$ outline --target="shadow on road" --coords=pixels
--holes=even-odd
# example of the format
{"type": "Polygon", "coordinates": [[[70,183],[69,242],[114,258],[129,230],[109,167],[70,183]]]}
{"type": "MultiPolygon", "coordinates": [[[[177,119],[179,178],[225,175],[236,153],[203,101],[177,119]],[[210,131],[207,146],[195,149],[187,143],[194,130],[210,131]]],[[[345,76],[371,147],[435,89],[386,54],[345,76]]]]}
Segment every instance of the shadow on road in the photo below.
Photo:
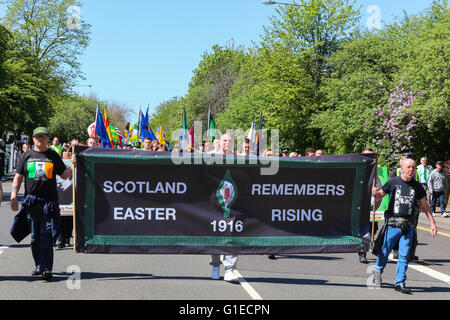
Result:
{"type": "Polygon", "coordinates": [[[122,273],[108,273],[86,272],[81,272],[81,279],[103,279],[100,281],[109,280],[141,280],[145,279],[150,280],[211,280],[211,278],[207,276],[203,277],[193,276],[156,276],[152,274],[144,274],[122,273]]]}
{"type": "Polygon", "coordinates": [[[311,260],[320,260],[324,261],[339,260],[344,259],[340,257],[327,256],[307,255],[294,255],[280,254],[276,254],[274,259],[272,260],[287,259],[292,259],[311,260]]]}

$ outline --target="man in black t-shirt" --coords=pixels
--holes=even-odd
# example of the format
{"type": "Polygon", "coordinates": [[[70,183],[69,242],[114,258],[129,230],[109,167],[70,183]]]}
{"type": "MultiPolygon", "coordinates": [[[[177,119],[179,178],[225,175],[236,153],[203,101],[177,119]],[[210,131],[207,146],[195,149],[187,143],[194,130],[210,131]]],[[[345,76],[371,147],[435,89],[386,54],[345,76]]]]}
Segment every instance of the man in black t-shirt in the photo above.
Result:
{"type": "Polygon", "coordinates": [[[390,179],[381,189],[373,188],[372,193],[376,199],[381,199],[388,194],[390,195],[388,208],[385,212],[385,218],[388,224],[385,232],[384,243],[375,265],[374,270],[374,285],[381,288],[381,275],[387,263],[389,255],[396,243],[399,242],[399,246],[397,266],[397,273],[395,283],[395,290],[404,293],[410,293],[410,289],[405,286],[409,252],[411,248],[415,226],[414,223],[415,206],[418,200],[421,209],[426,213],[431,225],[431,233],[433,237],[437,234],[437,228],[430,208],[426,199],[426,194],[421,185],[414,179],[416,166],[412,159],[406,159],[401,162],[401,175],[390,179]]]}
{"type": "Polygon", "coordinates": [[[67,179],[72,175],[72,171],[71,167],[67,168],[59,155],[54,151],[48,148],[48,143],[50,134],[46,128],[40,127],[33,130],[33,136],[34,148],[26,153],[23,153],[19,159],[15,175],[12,186],[11,199],[11,209],[16,212],[19,208],[17,197],[23,178],[25,178],[25,195],[20,212],[16,217],[15,223],[12,229],[12,235],[18,242],[23,238],[17,236],[17,232],[20,228],[16,225],[25,220],[21,217],[25,216],[29,223],[29,230],[31,233],[31,244],[32,254],[35,261],[35,269],[31,275],[41,275],[42,279],[47,281],[52,278],[53,256],[53,246],[59,233],[60,217],[57,190],[56,175],[58,175],[63,179],[67,179]]]}

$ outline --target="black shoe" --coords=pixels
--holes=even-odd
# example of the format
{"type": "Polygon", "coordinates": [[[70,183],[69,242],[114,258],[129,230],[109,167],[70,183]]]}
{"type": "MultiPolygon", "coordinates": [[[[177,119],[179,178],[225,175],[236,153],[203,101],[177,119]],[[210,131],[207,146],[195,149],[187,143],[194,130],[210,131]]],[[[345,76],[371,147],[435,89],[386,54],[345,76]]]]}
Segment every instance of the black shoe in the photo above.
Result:
{"type": "Polygon", "coordinates": [[[395,291],[397,291],[405,294],[409,294],[411,293],[411,289],[407,288],[404,284],[399,284],[401,285],[395,286],[395,291]]]}
{"type": "Polygon", "coordinates": [[[276,256],[272,254],[273,255],[268,255],[268,258],[272,260],[276,260],[277,259],[276,256]]]}
{"type": "Polygon", "coordinates": [[[49,281],[51,280],[53,276],[51,271],[48,271],[46,270],[42,272],[41,277],[42,280],[49,281]]]}
{"type": "Polygon", "coordinates": [[[36,268],[36,269],[32,271],[31,275],[34,276],[42,275],[42,271],[38,268],[36,268]]]}
{"type": "Polygon", "coordinates": [[[419,260],[418,256],[414,255],[415,256],[409,257],[409,262],[414,261],[418,261],[419,260]]]}
{"type": "Polygon", "coordinates": [[[365,256],[363,255],[359,255],[359,262],[365,264],[369,263],[368,262],[365,256]]]}
{"type": "Polygon", "coordinates": [[[398,259],[398,252],[394,252],[393,255],[393,259],[398,259]]]}
{"type": "Polygon", "coordinates": [[[57,248],[60,249],[64,248],[65,246],[64,242],[60,241],[57,243],[57,248]]]}

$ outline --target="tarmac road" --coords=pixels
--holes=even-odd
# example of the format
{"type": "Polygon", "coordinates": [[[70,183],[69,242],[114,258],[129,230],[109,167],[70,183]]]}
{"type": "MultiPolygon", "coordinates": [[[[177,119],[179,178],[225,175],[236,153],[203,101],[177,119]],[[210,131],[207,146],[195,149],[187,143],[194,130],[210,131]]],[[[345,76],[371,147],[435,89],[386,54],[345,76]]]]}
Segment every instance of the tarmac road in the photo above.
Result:
{"type": "Polygon", "coordinates": [[[209,256],[201,255],[98,255],[78,254],[71,248],[55,250],[54,279],[47,284],[38,277],[32,277],[31,272],[34,265],[28,239],[17,245],[8,233],[15,214],[10,209],[9,196],[11,180],[4,184],[5,197],[0,209],[0,300],[7,300],[151,300],[238,300],[243,301],[258,300],[390,300],[394,299],[409,300],[450,300],[450,218],[435,217],[440,232],[436,238],[431,237],[427,217],[421,216],[418,229],[419,246],[416,253],[421,260],[409,265],[407,285],[413,290],[413,294],[407,295],[395,292],[392,284],[395,277],[395,260],[389,263],[383,275],[383,287],[379,289],[369,289],[366,284],[376,257],[368,253],[369,264],[360,264],[356,253],[341,254],[282,255],[276,260],[271,260],[264,256],[240,256],[238,262],[240,284],[231,284],[221,280],[210,280],[209,256]]]}

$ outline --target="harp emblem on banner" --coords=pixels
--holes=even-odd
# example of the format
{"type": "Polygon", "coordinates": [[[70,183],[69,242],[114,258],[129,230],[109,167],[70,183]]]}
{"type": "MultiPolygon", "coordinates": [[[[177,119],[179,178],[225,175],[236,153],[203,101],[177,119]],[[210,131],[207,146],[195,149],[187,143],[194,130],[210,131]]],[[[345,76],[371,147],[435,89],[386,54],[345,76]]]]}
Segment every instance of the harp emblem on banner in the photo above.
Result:
{"type": "Polygon", "coordinates": [[[220,205],[224,212],[224,217],[226,218],[230,217],[230,211],[231,207],[237,198],[238,192],[237,187],[233,179],[229,170],[227,170],[225,175],[218,187],[216,194],[220,205]]]}

